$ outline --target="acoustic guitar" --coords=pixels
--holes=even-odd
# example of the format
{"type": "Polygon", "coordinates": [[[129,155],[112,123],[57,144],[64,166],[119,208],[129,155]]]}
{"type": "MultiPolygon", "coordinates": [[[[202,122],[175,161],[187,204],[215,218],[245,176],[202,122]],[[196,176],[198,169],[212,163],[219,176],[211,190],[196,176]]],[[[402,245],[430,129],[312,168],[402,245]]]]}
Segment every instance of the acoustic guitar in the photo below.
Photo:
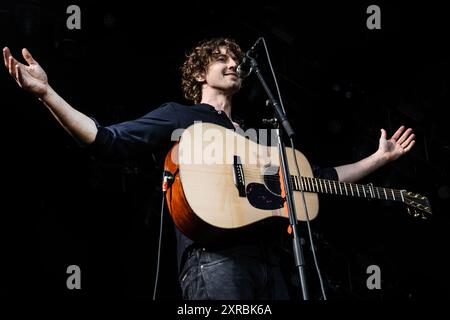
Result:
{"type": "MultiPolygon", "coordinates": [[[[209,244],[233,235],[264,220],[288,218],[283,179],[279,169],[279,147],[259,144],[245,136],[215,124],[198,122],[184,130],[179,139],[167,154],[165,161],[165,175],[167,184],[166,201],[172,218],[178,229],[191,239],[200,243],[209,244]]],[[[405,203],[409,213],[415,217],[425,218],[432,212],[428,199],[424,196],[408,191],[322,179],[314,178],[310,164],[302,153],[291,148],[286,148],[287,157],[290,170],[290,182],[293,188],[293,198],[298,220],[305,221],[306,216],[301,193],[303,189],[309,219],[313,220],[318,214],[319,206],[318,193],[362,198],[387,200],[405,203]],[[297,159],[301,176],[296,173],[294,155],[297,159]]]]}

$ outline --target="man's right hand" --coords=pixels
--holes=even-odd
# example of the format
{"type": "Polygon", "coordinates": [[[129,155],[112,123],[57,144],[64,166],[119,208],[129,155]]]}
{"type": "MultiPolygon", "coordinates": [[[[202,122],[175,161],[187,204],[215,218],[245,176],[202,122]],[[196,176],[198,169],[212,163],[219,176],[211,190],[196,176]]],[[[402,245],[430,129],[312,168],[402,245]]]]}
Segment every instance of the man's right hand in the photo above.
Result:
{"type": "Polygon", "coordinates": [[[6,67],[11,75],[13,77],[20,87],[36,95],[41,98],[47,93],[48,89],[48,80],[47,76],[45,72],[41,67],[33,58],[27,49],[22,49],[22,54],[24,58],[28,65],[23,64],[18,61],[12,56],[10,51],[8,47],[4,47],[3,52],[4,62],[6,67]]]}

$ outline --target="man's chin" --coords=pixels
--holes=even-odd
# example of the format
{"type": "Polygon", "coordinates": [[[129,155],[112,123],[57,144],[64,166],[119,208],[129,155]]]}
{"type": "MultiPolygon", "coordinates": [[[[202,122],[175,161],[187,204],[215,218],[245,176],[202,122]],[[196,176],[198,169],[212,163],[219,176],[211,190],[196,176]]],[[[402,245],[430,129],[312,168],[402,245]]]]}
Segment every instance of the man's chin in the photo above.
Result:
{"type": "Polygon", "coordinates": [[[236,82],[231,88],[232,93],[234,94],[238,92],[241,89],[242,83],[240,80],[236,82]]]}

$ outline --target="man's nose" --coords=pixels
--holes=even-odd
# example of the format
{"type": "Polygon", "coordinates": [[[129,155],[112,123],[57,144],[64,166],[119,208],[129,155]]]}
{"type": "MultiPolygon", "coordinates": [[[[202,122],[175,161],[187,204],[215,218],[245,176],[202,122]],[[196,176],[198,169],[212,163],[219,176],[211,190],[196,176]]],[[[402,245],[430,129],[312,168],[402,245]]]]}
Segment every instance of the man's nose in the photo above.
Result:
{"type": "Polygon", "coordinates": [[[230,59],[229,66],[229,68],[235,70],[237,66],[237,62],[233,59],[230,59]]]}

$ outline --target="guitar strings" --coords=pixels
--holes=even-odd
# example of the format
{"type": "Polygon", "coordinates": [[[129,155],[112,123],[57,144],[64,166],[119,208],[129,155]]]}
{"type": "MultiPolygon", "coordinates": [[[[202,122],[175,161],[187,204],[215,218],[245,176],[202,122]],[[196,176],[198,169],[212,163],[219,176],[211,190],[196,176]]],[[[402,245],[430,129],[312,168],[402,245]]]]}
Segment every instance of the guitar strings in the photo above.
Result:
{"type": "MultiPolygon", "coordinates": [[[[290,179],[294,186],[302,184],[304,191],[313,190],[321,191],[321,192],[334,194],[334,193],[345,194],[349,195],[351,192],[354,196],[358,191],[362,194],[365,190],[366,195],[372,197],[372,191],[374,198],[385,198],[387,199],[402,198],[402,190],[395,189],[350,183],[335,180],[323,179],[312,177],[303,176],[300,178],[292,174],[290,179]],[[297,177],[297,183],[295,180],[297,177]]],[[[247,168],[243,170],[245,177],[252,179],[261,179],[268,182],[280,182],[280,176],[272,175],[266,175],[262,173],[257,169],[247,168]]],[[[201,172],[207,172],[203,167],[201,172]]],[[[211,173],[215,173],[212,170],[211,173]]],[[[296,190],[300,190],[298,187],[296,190]]]]}
{"type": "MultiPolygon", "coordinates": [[[[298,176],[291,175],[291,182],[295,185],[300,185],[300,180],[304,190],[319,190],[319,189],[323,190],[327,193],[335,193],[332,189],[340,190],[340,194],[344,192],[347,194],[351,192],[355,193],[359,192],[363,193],[363,189],[369,196],[373,192],[378,194],[381,197],[385,192],[388,199],[393,198],[392,193],[394,193],[394,197],[402,197],[402,190],[380,187],[373,187],[368,185],[364,185],[333,180],[302,176],[299,180],[298,176]],[[296,184],[295,179],[296,177],[298,181],[296,184]],[[353,191],[356,187],[357,191],[353,191]],[[348,187],[349,191],[346,191],[348,187]],[[328,192],[329,189],[332,192],[328,192]],[[380,189],[385,191],[380,191],[380,189]]],[[[280,176],[270,175],[265,175],[261,173],[256,169],[244,169],[244,176],[251,179],[261,179],[270,182],[280,182],[280,176]]],[[[202,169],[204,173],[209,171],[202,169]]],[[[209,173],[215,173],[212,169],[209,173]]]]}

